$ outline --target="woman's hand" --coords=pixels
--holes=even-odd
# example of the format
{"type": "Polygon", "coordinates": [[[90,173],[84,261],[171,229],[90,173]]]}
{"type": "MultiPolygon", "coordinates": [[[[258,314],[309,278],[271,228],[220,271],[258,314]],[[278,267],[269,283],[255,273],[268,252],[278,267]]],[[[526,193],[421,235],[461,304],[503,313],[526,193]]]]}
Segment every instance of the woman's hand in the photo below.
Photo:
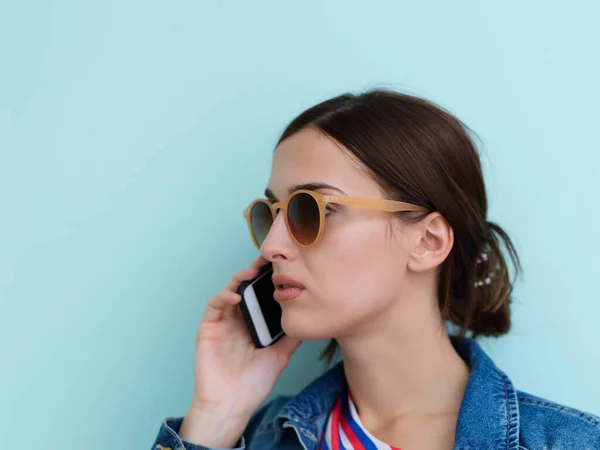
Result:
{"type": "Polygon", "coordinates": [[[224,289],[209,301],[197,331],[194,374],[194,390],[191,405],[180,431],[182,438],[204,445],[213,446],[233,445],[239,438],[251,416],[267,398],[279,376],[302,341],[285,335],[274,344],[266,348],[256,349],[243,319],[238,303],[242,300],[236,291],[242,281],[249,280],[257,276],[260,267],[268,263],[263,257],[258,257],[249,268],[237,272],[227,284],[224,289]]]}

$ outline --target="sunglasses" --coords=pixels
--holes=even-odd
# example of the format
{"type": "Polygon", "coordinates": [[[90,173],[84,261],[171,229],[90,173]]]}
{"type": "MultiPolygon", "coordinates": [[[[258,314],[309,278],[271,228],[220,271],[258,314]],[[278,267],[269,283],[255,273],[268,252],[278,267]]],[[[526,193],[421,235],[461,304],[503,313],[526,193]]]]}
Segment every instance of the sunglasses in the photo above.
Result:
{"type": "Polygon", "coordinates": [[[284,221],[291,237],[301,247],[308,248],[317,244],[324,232],[326,207],[330,203],[363,207],[390,212],[402,212],[407,211],[428,212],[428,208],[394,200],[363,198],[357,198],[345,196],[334,196],[326,195],[310,190],[301,189],[294,192],[284,201],[274,203],[265,199],[255,199],[244,211],[244,216],[248,224],[250,233],[255,245],[259,249],[266,238],[279,210],[283,212],[284,221]]]}

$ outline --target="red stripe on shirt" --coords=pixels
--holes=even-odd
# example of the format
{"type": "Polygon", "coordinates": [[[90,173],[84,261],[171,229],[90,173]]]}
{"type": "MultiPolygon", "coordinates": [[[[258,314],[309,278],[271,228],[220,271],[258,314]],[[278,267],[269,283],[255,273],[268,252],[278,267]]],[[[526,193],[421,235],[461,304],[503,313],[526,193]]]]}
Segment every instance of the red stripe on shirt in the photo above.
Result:
{"type": "Polygon", "coordinates": [[[343,431],[355,450],[365,450],[365,448],[358,437],[354,432],[348,423],[346,414],[343,414],[341,418],[341,423],[343,431]]]}
{"type": "Polygon", "coordinates": [[[339,421],[341,409],[341,399],[338,399],[336,403],[332,413],[331,430],[331,450],[342,450],[340,446],[339,429],[339,421]]]}

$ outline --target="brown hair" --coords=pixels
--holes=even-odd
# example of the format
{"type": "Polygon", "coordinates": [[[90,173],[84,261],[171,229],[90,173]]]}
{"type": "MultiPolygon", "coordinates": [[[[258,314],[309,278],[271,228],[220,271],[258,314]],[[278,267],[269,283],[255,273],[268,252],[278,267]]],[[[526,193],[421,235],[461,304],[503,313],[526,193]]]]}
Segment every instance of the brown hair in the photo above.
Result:
{"type": "MultiPolygon", "coordinates": [[[[512,260],[515,280],[521,270],[519,258],[510,238],[500,226],[487,220],[488,203],[479,155],[471,138],[472,131],[453,115],[431,102],[414,96],[384,89],[375,89],[357,95],[348,93],[324,101],[304,111],[287,126],[277,144],[298,131],[309,126],[315,127],[344,146],[362,163],[391,199],[424,206],[443,215],[452,228],[455,236],[454,246],[441,267],[438,291],[439,306],[443,319],[459,327],[458,335],[461,339],[470,330],[473,337],[503,335],[510,330],[510,305],[513,286],[502,244],[512,260]]],[[[319,357],[330,365],[338,347],[337,341],[332,339],[319,357]]],[[[404,221],[419,221],[428,214],[397,213],[404,221]]]]}

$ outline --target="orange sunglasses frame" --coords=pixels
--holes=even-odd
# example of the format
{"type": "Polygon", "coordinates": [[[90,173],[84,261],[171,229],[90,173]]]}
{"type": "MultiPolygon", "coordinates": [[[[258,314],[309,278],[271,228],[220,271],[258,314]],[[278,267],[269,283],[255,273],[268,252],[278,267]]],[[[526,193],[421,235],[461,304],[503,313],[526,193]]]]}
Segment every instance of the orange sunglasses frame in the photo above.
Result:
{"type": "Polygon", "coordinates": [[[368,208],[391,212],[403,212],[407,211],[428,212],[428,208],[404,202],[394,200],[367,198],[360,198],[345,196],[335,196],[325,195],[314,191],[303,189],[293,191],[285,201],[272,203],[271,201],[264,199],[256,199],[244,210],[243,214],[247,222],[250,234],[256,247],[260,250],[260,246],[252,230],[251,215],[252,209],[256,203],[261,202],[266,204],[270,209],[273,216],[273,221],[275,221],[278,209],[282,211],[285,223],[289,234],[296,244],[304,248],[308,248],[312,247],[318,243],[324,233],[325,221],[325,210],[328,203],[341,204],[368,208]],[[316,238],[309,244],[302,244],[294,235],[289,224],[287,212],[290,201],[295,195],[303,193],[310,195],[314,198],[318,206],[320,219],[319,230],[316,238]]]}

